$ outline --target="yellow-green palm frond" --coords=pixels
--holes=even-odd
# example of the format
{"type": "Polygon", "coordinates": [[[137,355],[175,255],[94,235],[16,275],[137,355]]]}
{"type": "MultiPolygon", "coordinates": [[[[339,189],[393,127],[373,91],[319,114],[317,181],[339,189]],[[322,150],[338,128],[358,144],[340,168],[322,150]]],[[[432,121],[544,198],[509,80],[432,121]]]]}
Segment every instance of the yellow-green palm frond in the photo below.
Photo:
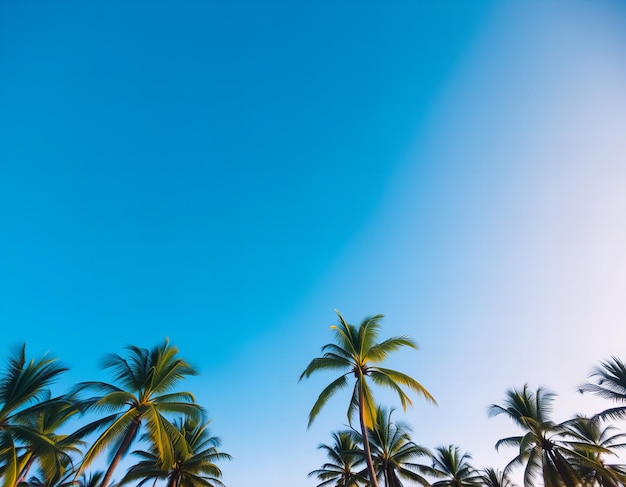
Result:
{"type": "Polygon", "coordinates": [[[319,413],[322,408],[335,393],[340,390],[348,386],[348,382],[346,378],[346,373],[329,384],[320,394],[309,414],[309,419],[307,429],[312,423],[319,413]]]}

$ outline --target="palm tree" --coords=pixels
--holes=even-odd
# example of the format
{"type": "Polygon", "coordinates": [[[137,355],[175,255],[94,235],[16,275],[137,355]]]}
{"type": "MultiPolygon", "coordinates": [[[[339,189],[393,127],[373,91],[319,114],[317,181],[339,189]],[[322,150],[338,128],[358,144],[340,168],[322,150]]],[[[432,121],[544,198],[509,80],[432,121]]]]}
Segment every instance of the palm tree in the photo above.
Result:
{"type": "Polygon", "coordinates": [[[386,487],[403,487],[402,479],[413,481],[429,487],[429,482],[420,473],[432,472],[430,468],[414,462],[416,458],[426,456],[430,458],[431,454],[427,449],[414,443],[409,436],[411,431],[410,427],[404,422],[392,422],[391,417],[394,409],[388,411],[382,407],[378,407],[376,420],[373,429],[368,430],[372,452],[373,462],[379,479],[382,478],[386,487]]]}
{"type": "Polygon", "coordinates": [[[230,455],[218,451],[221,439],[211,435],[208,429],[209,422],[198,423],[188,418],[179,420],[175,425],[183,441],[174,442],[174,454],[172,463],[165,463],[159,459],[158,452],[154,448],[150,451],[139,451],[133,452],[142,459],[130,468],[125,476],[120,482],[120,486],[133,482],[140,481],[136,486],[142,486],[146,481],[163,479],[167,480],[167,487],[210,487],[223,486],[220,479],[222,472],[214,462],[224,460],[230,460],[230,455]]]}
{"type": "Polygon", "coordinates": [[[476,487],[480,485],[482,479],[479,473],[470,465],[471,455],[468,453],[461,453],[459,446],[450,445],[446,446],[440,446],[435,449],[435,455],[433,456],[432,473],[434,476],[444,478],[442,480],[432,483],[432,487],[476,487]]]}
{"type": "Polygon", "coordinates": [[[608,409],[595,416],[601,419],[620,419],[626,417],[626,364],[618,358],[614,356],[612,358],[600,363],[600,366],[594,368],[590,377],[594,382],[588,382],[580,386],[579,390],[581,393],[588,392],[607,399],[619,404],[617,406],[608,409]]]}
{"type": "Polygon", "coordinates": [[[598,421],[580,416],[563,423],[572,439],[569,443],[573,448],[577,456],[572,457],[571,462],[582,477],[584,486],[615,487],[626,484],[626,466],[618,464],[607,464],[604,460],[605,455],[618,455],[614,450],[626,447],[626,434],[619,432],[613,426],[601,427],[598,421]]]}
{"type": "Polygon", "coordinates": [[[25,427],[37,433],[37,435],[31,435],[30,445],[23,447],[24,452],[20,458],[21,469],[18,478],[18,482],[24,481],[33,465],[37,464],[45,483],[54,484],[62,479],[72,468],[72,454],[77,455],[81,453],[79,447],[83,445],[83,442],[66,434],[60,434],[59,430],[65,426],[74,416],[80,412],[74,399],[70,396],[63,396],[52,400],[48,391],[43,397],[46,407],[31,411],[20,418],[20,427],[25,427]]]}
{"type": "Polygon", "coordinates": [[[554,394],[540,387],[535,393],[529,390],[528,385],[524,385],[522,390],[512,389],[507,392],[504,406],[492,405],[489,409],[489,417],[504,413],[526,432],[522,435],[510,437],[499,440],[496,444],[497,451],[503,445],[519,447],[519,453],[505,468],[505,473],[509,472],[512,466],[526,464],[524,472],[524,484],[528,487],[534,486],[534,479],[541,470],[545,487],[555,487],[563,485],[567,487],[575,487],[581,483],[582,479],[571,463],[572,456],[576,456],[571,446],[566,442],[567,432],[563,424],[556,424],[549,419],[554,394]]]}
{"type": "Polygon", "coordinates": [[[492,468],[486,468],[481,471],[480,477],[483,485],[486,487],[515,487],[515,485],[510,479],[506,473],[496,469],[492,468]]]}
{"type": "Polygon", "coordinates": [[[102,394],[84,401],[85,408],[90,411],[112,413],[80,429],[74,436],[82,437],[96,431],[104,430],[85,454],[82,464],[77,473],[81,474],[103,450],[114,447],[115,453],[100,486],[107,487],[117,466],[139,434],[143,424],[147,426],[147,435],[152,443],[160,460],[167,464],[173,462],[174,452],[173,439],[180,442],[180,434],[163,414],[180,414],[200,421],[202,410],[194,401],[193,395],[188,392],[170,392],[183,379],[196,373],[192,367],[178,356],[179,350],[166,342],[149,350],[133,346],[127,347],[128,358],[116,354],[106,355],[102,368],[112,370],[115,378],[121,387],[103,382],[87,382],[79,384],[75,392],[90,390],[102,394]]]}
{"type": "Polygon", "coordinates": [[[323,356],[313,359],[301,375],[300,380],[307,378],[315,372],[327,370],[344,370],[345,372],[322,391],[309,414],[309,427],[329,399],[339,390],[348,386],[348,376],[353,375],[356,379],[348,409],[348,418],[349,424],[354,413],[358,412],[361,432],[364,439],[363,445],[369,479],[373,487],[378,487],[367,434],[367,427],[373,427],[376,415],[376,406],[368,378],[375,384],[389,388],[396,392],[404,409],[413,403],[401,386],[406,386],[429,401],[436,403],[431,394],[417,381],[404,373],[378,366],[389,354],[403,347],[417,348],[417,344],[406,336],[393,337],[377,343],[382,315],[365,318],[359,327],[347,323],[341,314],[336,310],[339,320],[338,325],[330,327],[335,331],[336,342],[322,346],[323,356]]]}
{"type": "Polygon", "coordinates": [[[59,365],[55,359],[46,358],[26,360],[26,348],[24,344],[16,355],[9,358],[4,376],[0,377],[0,461],[2,465],[0,476],[3,485],[10,487],[16,485],[21,473],[27,465],[31,456],[22,454],[19,452],[32,452],[39,446],[47,442],[48,438],[34,427],[28,419],[59,402],[58,398],[50,399],[48,387],[67,369],[59,365]]]}
{"type": "Polygon", "coordinates": [[[357,487],[366,483],[366,478],[354,470],[363,462],[363,454],[358,450],[358,445],[350,431],[333,432],[332,437],[334,441],[332,445],[320,444],[317,448],[325,451],[329,461],[321,466],[323,468],[312,471],[307,476],[316,476],[321,481],[316,487],[357,487]]]}

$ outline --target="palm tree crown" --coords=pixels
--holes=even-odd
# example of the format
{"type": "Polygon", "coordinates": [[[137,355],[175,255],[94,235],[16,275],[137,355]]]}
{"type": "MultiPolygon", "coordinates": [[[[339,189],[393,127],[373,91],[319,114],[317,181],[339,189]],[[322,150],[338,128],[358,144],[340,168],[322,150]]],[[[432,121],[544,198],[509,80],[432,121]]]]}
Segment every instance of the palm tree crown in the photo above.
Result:
{"type": "Polygon", "coordinates": [[[603,427],[597,420],[579,416],[573,419],[563,423],[572,439],[569,443],[576,454],[570,461],[582,477],[583,485],[605,487],[615,487],[626,484],[626,466],[618,464],[607,464],[604,459],[607,455],[617,456],[616,450],[626,447],[626,434],[619,432],[612,426],[603,427]]]}
{"type": "Polygon", "coordinates": [[[579,389],[581,393],[590,392],[600,397],[608,399],[619,405],[605,410],[597,415],[600,419],[621,419],[626,417],[626,365],[623,361],[616,357],[612,358],[603,362],[599,366],[594,369],[590,377],[591,381],[581,385],[579,389]]]}
{"type": "Polygon", "coordinates": [[[231,460],[230,455],[219,451],[220,439],[211,435],[208,426],[210,422],[198,422],[189,418],[181,419],[174,423],[182,441],[174,442],[174,454],[172,462],[166,463],[159,459],[158,453],[154,447],[149,451],[137,451],[133,453],[143,459],[131,467],[119,485],[133,484],[139,486],[150,480],[167,479],[167,487],[223,487],[221,480],[222,472],[215,462],[223,460],[231,460]],[[138,484],[133,483],[139,480],[138,484]]]}
{"type": "Polygon", "coordinates": [[[44,358],[27,360],[25,344],[14,357],[9,358],[5,373],[0,379],[0,463],[2,467],[0,477],[4,486],[14,486],[27,468],[30,460],[37,449],[46,448],[49,439],[38,428],[31,418],[60,400],[50,398],[49,386],[67,369],[59,365],[56,359],[44,358]],[[20,448],[31,453],[27,455],[19,455],[20,448]]]}
{"type": "Polygon", "coordinates": [[[482,484],[486,487],[515,487],[515,485],[508,476],[507,473],[493,468],[486,468],[481,471],[480,478],[481,476],[482,484]]]}
{"type": "Polygon", "coordinates": [[[572,464],[571,459],[576,455],[571,446],[566,440],[568,433],[563,424],[556,424],[549,419],[554,394],[540,387],[533,393],[529,388],[527,384],[521,390],[513,389],[507,391],[507,395],[503,406],[493,404],[489,409],[489,416],[505,414],[526,432],[522,435],[510,437],[499,440],[496,444],[496,450],[504,445],[519,447],[519,454],[504,468],[507,474],[514,465],[526,464],[524,472],[524,484],[528,487],[534,486],[534,479],[541,471],[544,487],[555,487],[563,485],[567,487],[575,487],[581,483],[581,477],[572,464]]]}
{"type": "Polygon", "coordinates": [[[443,479],[433,483],[431,487],[476,487],[480,485],[482,479],[479,473],[470,465],[471,455],[468,453],[462,453],[458,446],[451,445],[447,446],[440,446],[435,449],[435,454],[433,458],[432,474],[443,479]]]}
{"type": "Polygon", "coordinates": [[[373,428],[368,431],[371,446],[374,465],[379,479],[383,479],[386,487],[403,487],[402,479],[405,479],[429,487],[429,482],[420,474],[430,472],[429,467],[415,462],[416,458],[425,456],[430,458],[431,454],[427,449],[416,444],[410,438],[411,428],[404,422],[393,422],[391,418],[394,409],[388,411],[382,407],[378,407],[376,420],[373,428]]]}
{"type": "Polygon", "coordinates": [[[332,445],[320,444],[318,448],[325,451],[328,458],[328,462],[323,464],[321,469],[314,470],[307,475],[310,477],[315,475],[320,482],[317,487],[355,487],[366,483],[366,478],[355,470],[363,461],[362,453],[358,449],[358,445],[350,431],[333,432],[332,437],[334,441],[332,445]]]}
{"type": "Polygon", "coordinates": [[[114,470],[139,434],[141,425],[145,422],[147,429],[147,435],[159,457],[166,463],[171,463],[174,457],[173,438],[177,441],[179,433],[163,414],[179,414],[199,420],[202,415],[202,410],[194,401],[193,395],[188,392],[169,392],[183,379],[196,373],[192,367],[178,356],[178,349],[172,346],[166,341],[150,350],[129,345],[127,358],[114,354],[106,356],[103,362],[103,367],[112,371],[119,386],[103,382],[86,382],[79,385],[75,391],[91,390],[101,394],[85,401],[86,409],[97,412],[114,412],[80,429],[76,434],[81,436],[96,431],[104,430],[86,453],[78,474],[82,473],[87,466],[106,448],[113,446],[117,449],[100,487],[105,487],[109,484],[114,470]]]}
{"type": "Polygon", "coordinates": [[[358,412],[362,435],[365,439],[364,448],[369,477],[374,487],[378,487],[371,457],[369,442],[367,438],[367,427],[373,427],[376,416],[376,406],[368,378],[375,384],[389,388],[397,394],[404,410],[412,402],[401,386],[407,387],[431,402],[435,403],[434,398],[420,383],[406,374],[378,366],[389,354],[403,347],[418,349],[414,341],[405,336],[393,337],[378,343],[381,315],[365,318],[359,327],[347,323],[341,314],[336,310],[340,323],[331,327],[335,333],[336,342],[322,346],[323,356],[313,359],[301,375],[300,380],[310,377],[313,373],[327,370],[344,372],[321,392],[309,415],[309,426],[329,399],[339,390],[348,387],[348,376],[354,376],[355,383],[348,409],[348,421],[351,422],[353,414],[358,412]]]}
{"type": "Polygon", "coordinates": [[[42,482],[50,485],[54,484],[72,472],[73,466],[72,456],[81,454],[80,448],[84,443],[79,439],[69,435],[60,433],[61,429],[80,412],[74,399],[70,396],[64,396],[52,399],[48,392],[42,403],[43,407],[32,410],[20,418],[20,429],[27,428],[37,435],[31,435],[30,444],[24,447],[20,460],[21,468],[18,481],[24,481],[34,465],[37,465],[42,482]]]}

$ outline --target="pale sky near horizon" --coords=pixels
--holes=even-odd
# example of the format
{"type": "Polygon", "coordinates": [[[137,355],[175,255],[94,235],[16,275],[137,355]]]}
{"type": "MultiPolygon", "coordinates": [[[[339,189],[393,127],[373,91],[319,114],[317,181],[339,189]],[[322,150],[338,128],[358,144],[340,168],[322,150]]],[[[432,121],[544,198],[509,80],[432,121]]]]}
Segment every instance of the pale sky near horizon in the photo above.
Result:
{"type": "MultiPolygon", "coordinates": [[[[487,405],[503,401],[506,388],[543,385],[557,393],[555,420],[595,410],[605,404],[574,392],[593,366],[612,355],[625,357],[626,269],[626,5],[618,1],[319,2],[0,2],[0,316],[6,353],[25,341],[35,356],[48,351],[72,368],[64,383],[108,378],[98,371],[98,358],[130,343],[148,348],[168,337],[201,372],[187,385],[214,418],[212,429],[235,459],[223,467],[226,487],[313,487],[316,482],[305,475],[325,461],[315,447],[344,425],[348,394],[334,398],[307,432],[307,413],[331,375],[297,383],[301,371],[330,339],[335,307],[354,323],[368,315],[385,313],[383,337],[407,333],[420,344],[420,352],[400,352],[389,364],[419,379],[438,400],[438,408],[416,399],[415,408],[395,416],[412,424],[415,441],[427,447],[453,443],[473,454],[475,467],[506,465],[513,451],[494,452],[494,441],[517,431],[505,418],[487,419],[487,405]]],[[[379,393],[380,400],[400,408],[390,395],[379,393]]]]}

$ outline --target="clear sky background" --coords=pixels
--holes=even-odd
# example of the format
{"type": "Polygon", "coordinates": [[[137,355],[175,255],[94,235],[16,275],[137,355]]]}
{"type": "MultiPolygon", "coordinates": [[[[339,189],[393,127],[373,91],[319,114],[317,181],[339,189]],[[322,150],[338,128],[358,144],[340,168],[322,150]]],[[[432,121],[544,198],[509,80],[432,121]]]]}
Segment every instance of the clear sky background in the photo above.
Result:
{"type": "MultiPolygon", "coordinates": [[[[517,432],[505,418],[487,419],[486,406],[501,402],[508,387],[545,385],[557,393],[556,421],[606,405],[574,391],[593,365],[613,354],[626,357],[626,5],[617,1],[437,1],[377,2],[362,1],[17,2],[0,0],[0,317],[5,355],[25,340],[32,355],[48,352],[72,368],[58,390],[78,381],[110,379],[97,368],[100,356],[131,344],[150,347],[168,337],[202,374],[186,384],[214,419],[212,430],[235,459],[222,467],[227,487],[311,487],[316,483],[305,475],[325,461],[315,447],[344,425],[348,395],[335,397],[307,432],[307,413],[331,375],[297,384],[298,375],[330,339],[335,307],[354,323],[371,314],[385,313],[384,335],[408,334],[420,343],[420,352],[402,352],[389,363],[421,381],[439,401],[438,408],[419,401],[402,417],[414,427],[414,440],[427,447],[455,443],[473,454],[475,467],[506,465],[514,451],[494,452],[494,441],[517,432]]],[[[380,393],[380,401],[398,406],[390,395],[380,393]]]]}

